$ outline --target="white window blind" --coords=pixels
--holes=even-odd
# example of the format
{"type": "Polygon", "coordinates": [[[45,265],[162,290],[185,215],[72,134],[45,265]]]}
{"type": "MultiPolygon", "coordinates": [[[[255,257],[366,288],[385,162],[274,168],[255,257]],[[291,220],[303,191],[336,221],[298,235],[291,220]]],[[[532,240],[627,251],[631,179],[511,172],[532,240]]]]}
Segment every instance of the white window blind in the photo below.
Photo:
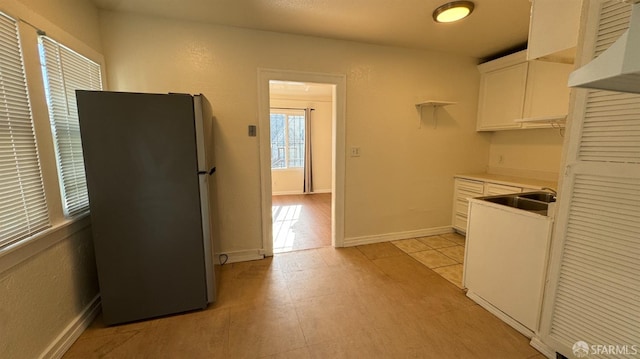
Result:
{"type": "Polygon", "coordinates": [[[32,120],[31,111],[27,90],[17,25],[14,20],[0,13],[0,248],[30,236],[50,226],[32,120]]]}
{"type": "Polygon", "coordinates": [[[89,205],[88,198],[76,101],[75,90],[102,90],[100,65],[47,37],[41,36],[39,40],[41,61],[45,86],[50,121],[54,140],[64,214],[69,217],[87,210],[89,205]]]}

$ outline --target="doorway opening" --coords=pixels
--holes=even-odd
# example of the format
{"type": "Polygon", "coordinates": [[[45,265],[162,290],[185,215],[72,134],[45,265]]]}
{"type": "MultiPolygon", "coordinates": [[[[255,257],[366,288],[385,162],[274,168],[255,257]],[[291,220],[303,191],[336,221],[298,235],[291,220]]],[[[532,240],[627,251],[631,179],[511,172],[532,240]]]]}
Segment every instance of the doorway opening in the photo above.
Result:
{"type": "Polygon", "coordinates": [[[344,231],[344,104],[346,79],[344,75],[321,74],[273,70],[259,70],[259,88],[260,104],[259,113],[262,214],[263,244],[264,256],[270,256],[276,253],[329,246],[343,247],[344,231]]]}
{"type": "Polygon", "coordinates": [[[270,115],[270,136],[272,203],[273,252],[277,253],[331,246],[331,221],[332,165],[333,91],[334,85],[326,84],[270,80],[269,85],[270,115]]]}

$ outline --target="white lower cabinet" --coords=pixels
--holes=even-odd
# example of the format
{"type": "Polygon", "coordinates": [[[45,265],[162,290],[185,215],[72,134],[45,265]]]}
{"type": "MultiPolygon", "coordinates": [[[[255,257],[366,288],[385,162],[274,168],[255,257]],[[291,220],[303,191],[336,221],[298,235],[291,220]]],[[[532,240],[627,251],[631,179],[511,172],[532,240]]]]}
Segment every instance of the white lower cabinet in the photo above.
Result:
{"type": "Polygon", "coordinates": [[[465,252],[463,286],[469,290],[466,295],[529,338],[537,331],[541,307],[549,242],[552,224],[552,219],[546,216],[481,200],[471,200],[469,221],[465,252]]]}
{"type": "Polygon", "coordinates": [[[462,233],[466,233],[468,209],[468,199],[485,195],[484,194],[484,182],[464,179],[455,178],[455,182],[453,211],[453,228],[462,233]]]}

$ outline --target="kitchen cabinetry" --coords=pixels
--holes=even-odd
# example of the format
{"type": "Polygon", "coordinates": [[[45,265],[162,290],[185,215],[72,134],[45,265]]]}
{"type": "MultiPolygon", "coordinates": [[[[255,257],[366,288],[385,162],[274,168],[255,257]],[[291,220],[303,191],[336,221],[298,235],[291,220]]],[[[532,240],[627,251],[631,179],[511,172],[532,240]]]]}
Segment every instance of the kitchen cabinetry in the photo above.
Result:
{"type": "Polygon", "coordinates": [[[567,86],[568,77],[574,65],[562,63],[538,60],[526,61],[526,50],[482,64],[478,66],[481,75],[477,127],[477,131],[489,131],[528,128],[537,128],[552,127],[554,123],[563,122],[567,117],[570,90],[567,86]]]}
{"type": "Polygon", "coordinates": [[[462,233],[466,232],[468,209],[468,199],[470,198],[482,196],[484,195],[484,183],[480,181],[456,178],[454,188],[453,219],[453,228],[462,233]]]}
{"type": "Polygon", "coordinates": [[[454,191],[452,221],[452,225],[453,229],[460,233],[465,233],[467,228],[469,203],[468,199],[476,197],[524,192],[531,191],[540,190],[545,187],[555,188],[556,183],[547,181],[540,181],[522,178],[516,178],[504,176],[487,174],[477,174],[473,175],[462,175],[456,176],[454,183],[454,191]]]}
{"type": "Polygon", "coordinates": [[[528,42],[528,46],[527,59],[537,59],[543,57],[549,57],[566,60],[572,60],[575,56],[575,49],[577,44],[582,0],[532,0],[532,6],[528,42]]]}

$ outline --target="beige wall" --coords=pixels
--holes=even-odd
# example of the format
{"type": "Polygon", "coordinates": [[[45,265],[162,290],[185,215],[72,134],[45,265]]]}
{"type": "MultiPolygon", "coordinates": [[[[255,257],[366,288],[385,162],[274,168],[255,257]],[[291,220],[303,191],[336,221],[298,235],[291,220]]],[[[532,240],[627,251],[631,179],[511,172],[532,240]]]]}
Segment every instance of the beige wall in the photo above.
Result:
{"type": "Polygon", "coordinates": [[[219,193],[219,226],[222,252],[231,252],[261,248],[259,149],[257,137],[247,137],[247,124],[257,124],[258,105],[257,92],[257,69],[264,68],[338,74],[347,76],[346,118],[346,146],[360,146],[363,155],[356,158],[346,157],[345,238],[353,238],[449,226],[452,200],[453,175],[460,172],[481,171],[486,168],[489,148],[489,136],[474,132],[479,77],[475,59],[432,52],[378,46],[301,36],[295,36],[108,12],[100,12],[104,50],[112,89],[126,91],[175,92],[204,93],[212,103],[216,121],[215,146],[219,193]],[[438,128],[426,115],[422,128],[418,129],[418,114],[414,105],[426,99],[452,100],[459,103],[439,111],[438,128]]]}
{"type": "Polygon", "coordinates": [[[36,31],[31,25],[43,30],[51,37],[97,61],[102,61],[99,52],[101,48],[96,9],[85,0],[47,1],[30,1],[0,0],[0,10],[21,21],[19,25],[32,110],[52,229],[19,248],[0,251],[0,358],[33,358],[63,350],[71,330],[77,329],[87,311],[97,308],[98,286],[88,217],[78,221],[70,221],[64,218],[62,212],[55,161],[38,55],[36,31]]]}
{"type": "Polygon", "coordinates": [[[84,313],[87,308],[94,309],[97,304],[94,300],[98,294],[98,287],[90,228],[86,219],[86,224],[73,229],[65,228],[57,231],[50,236],[62,236],[61,240],[37,254],[0,273],[0,338],[0,358],[33,358],[59,351],[64,340],[57,340],[68,334],[66,329],[75,329],[76,322],[84,313]]]}
{"type": "MultiPolygon", "coordinates": [[[[332,168],[331,148],[332,144],[332,115],[333,111],[331,99],[315,99],[311,98],[305,99],[304,96],[271,96],[271,107],[299,108],[315,108],[312,112],[312,129],[311,133],[312,137],[312,149],[313,157],[312,162],[313,184],[314,191],[319,192],[331,192],[332,168]]],[[[287,170],[272,170],[272,192],[275,194],[283,193],[284,194],[295,192],[302,193],[303,188],[302,175],[303,169],[289,169],[287,170]]]]}
{"type": "MultiPolygon", "coordinates": [[[[43,22],[37,21],[33,24],[39,27],[46,32],[50,36],[56,36],[60,30],[72,35],[76,39],[90,47],[96,51],[101,52],[101,45],[100,34],[97,30],[98,16],[98,9],[93,5],[91,1],[79,0],[0,0],[0,7],[13,7],[12,3],[18,2],[23,6],[36,14],[36,16],[44,16],[48,22],[55,24],[55,28],[51,26],[44,25],[43,22]]],[[[19,16],[23,18],[32,16],[22,12],[19,16]]]]}
{"type": "Polygon", "coordinates": [[[489,171],[493,173],[535,178],[545,180],[557,181],[560,167],[563,139],[560,129],[529,129],[525,130],[497,131],[492,134],[489,158],[489,171]]]}

